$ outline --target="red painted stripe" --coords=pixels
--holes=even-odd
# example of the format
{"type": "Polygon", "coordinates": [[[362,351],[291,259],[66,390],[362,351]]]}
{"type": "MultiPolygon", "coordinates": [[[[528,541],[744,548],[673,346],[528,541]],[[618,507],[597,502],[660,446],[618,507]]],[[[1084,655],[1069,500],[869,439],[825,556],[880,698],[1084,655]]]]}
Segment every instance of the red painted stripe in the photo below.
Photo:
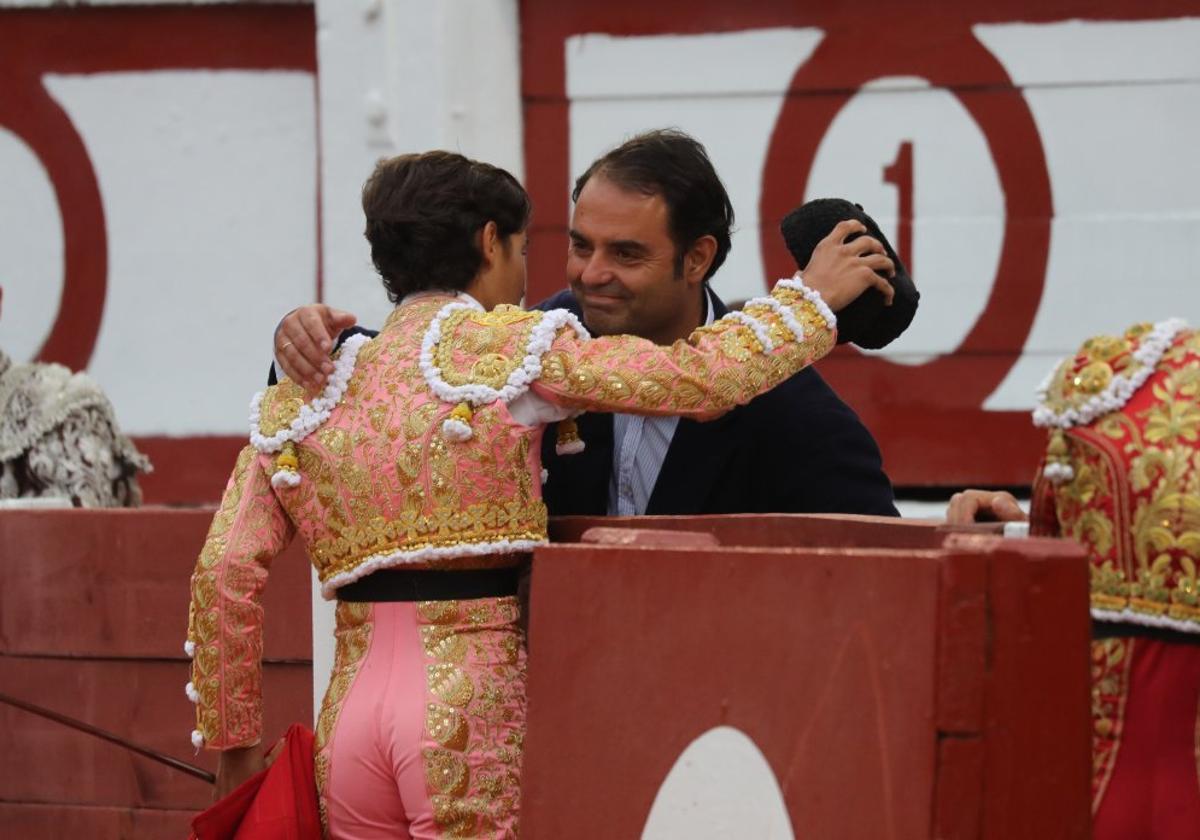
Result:
{"type": "Polygon", "coordinates": [[[22,66],[36,72],[78,73],[178,69],[286,69],[316,71],[315,15],[312,6],[249,5],[241,4],[217,5],[205,4],[189,6],[27,9],[0,11],[0,53],[8,66],[22,66]]]}

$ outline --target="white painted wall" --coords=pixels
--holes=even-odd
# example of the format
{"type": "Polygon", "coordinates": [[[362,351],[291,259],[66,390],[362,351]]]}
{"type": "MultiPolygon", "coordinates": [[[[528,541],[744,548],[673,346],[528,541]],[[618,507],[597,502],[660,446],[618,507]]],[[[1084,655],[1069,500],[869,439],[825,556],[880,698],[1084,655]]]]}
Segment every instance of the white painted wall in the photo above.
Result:
{"type": "Polygon", "coordinates": [[[741,730],[728,726],[718,726],[697,737],[682,752],[660,785],[642,833],[642,840],[727,840],[731,838],[755,838],[759,840],[792,840],[795,836],[781,789],[772,769],[756,743],[741,730]]]}
{"type": "Polygon", "coordinates": [[[362,234],[361,186],[380,157],[441,147],[493,163],[523,179],[522,125],[519,84],[519,44],[516,0],[398,0],[349,3],[330,0],[317,3],[318,51],[322,163],[321,171],[325,301],[358,314],[362,323],[380,324],[390,307],[374,272],[362,234]]]}
{"type": "MultiPolygon", "coordinates": [[[[1096,332],[1119,331],[1133,321],[1178,316],[1200,323],[1200,160],[1195,153],[1200,111],[1200,18],[1143,22],[977,25],[975,33],[1023,90],[1046,152],[1055,209],[1046,290],[1024,357],[986,403],[988,410],[1031,409],[1035,388],[1055,360],[1096,332]]],[[[789,81],[824,36],[820,29],[775,29],[689,36],[575,36],[565,46],[573,174],[581,171],[598,153],[637,131],[674,124],[704,142],[733,199],[738,221],[732,252],[714,281],[717,291],[730,300],[760,293],[766,285],[758,231],[758,205],[767,146],[789,81]]],[[[894,241],[897,191],[880,177],[902,139],[915,139],[915,279],[925,295],[911,329],[884,352],[897,361],[911,364],[954,349],[981,312],[991,288],[1003,233],[1003,193],[981,131],[954,97],[920,79],[888,78],[866,85],[840,112],[820,146],[803,200],[836,194],[862,203],[894,241]]]]}
{"type": "Polygon", "coordinates": [[[1200,325],[1200,160],[1195,139],[1200,131],[1200,18],[1129,23],[1073,22],[1036,26],[1019,24],[976,26],[975,35],[997,56],[1015,82],[1023,88],[1046,152],[1055,209],[1045,293],[1023,356],[986,405],[992,409],[1031,407],[1032,391],[1058,360],[1098,331],[1118,332],[1136,320],[1160,320],[1174,315],[1200,325]]]}
{"type": "MultiPolygon", "coordinates": [[[[316,270],[316,148],[314,78],[304,72],[160,71],[45,76],[42,83],[79,131],[98,178],[107,231],[108,284],[101,328],[88,370],[112,399],[124,431],[136,435],[245,434],[248,399],[261,386],[269,357],[269,334],[285,302],[314,295],[316,270]]],[[[47,175],[31,149],[9,131],[0,133],[0,281],[5,293],[0,325],[0,342],[16,360],[31,358],[49,334],[62,292],[63,238],[60,212],[47,175]]]]}

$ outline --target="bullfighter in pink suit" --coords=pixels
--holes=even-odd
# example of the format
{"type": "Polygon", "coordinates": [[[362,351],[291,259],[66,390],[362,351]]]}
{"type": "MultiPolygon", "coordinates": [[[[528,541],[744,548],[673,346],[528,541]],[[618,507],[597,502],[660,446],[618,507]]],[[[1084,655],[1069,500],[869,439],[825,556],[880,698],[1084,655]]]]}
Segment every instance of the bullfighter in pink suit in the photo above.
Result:
{"type": "MultiPolygon", "coordinates": [[[[258,396],[252,404],[251,443],[240,455],[193,575],[187,648],[194,658],[188,694],[197,705],[195,744],[222,751],[218,790],[228,789],[255,769],[261,732],[262,593],[271,560],[299,533],[328,598],[338,598],[335,666],[317,722],[316,770],[323,820],[331,837],[516,837],[524,718],[525,659],[515,593],[517,564],[548,537],[539,452],[544,425],[589,409],[710,418],[753,398],[829,352],[836,340],[834,313],[870,285],[891,292],[864,240],[840,244],[857,223],[842,224],[801,280],[781,280],[772,292],[667,348],[629,336],[591,339],[569,312],[519,310],[525,280],[524,233],[529,217],[528,197],[508,172],[452,154],[435,152],[383,160],[363,191],[372,256],[396,307],[378,338],[353,337],[342,346],[326,389],[313,399],[288,379],[258,396]]],[[[583,443],[560,423],[559,445],[569,452],[583,443]]],[[[792,430],[779,429],[780,447],[792,430]]]]}

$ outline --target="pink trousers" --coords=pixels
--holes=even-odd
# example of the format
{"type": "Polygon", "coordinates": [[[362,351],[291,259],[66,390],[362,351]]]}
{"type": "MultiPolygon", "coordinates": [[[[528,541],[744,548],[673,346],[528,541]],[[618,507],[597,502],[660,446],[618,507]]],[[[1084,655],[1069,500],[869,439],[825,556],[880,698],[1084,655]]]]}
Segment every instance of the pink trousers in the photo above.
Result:
{"type": "Polygon", "coordinates": [[[322,813],[329,838],[340,838],[515,838],[518,832],[519,780],[525,717],[525,659],[516,597],[408,603],[339,603],[337,607],[337,644],[334,668],[318,720],[316,736],[316,775],[322,813]]]}

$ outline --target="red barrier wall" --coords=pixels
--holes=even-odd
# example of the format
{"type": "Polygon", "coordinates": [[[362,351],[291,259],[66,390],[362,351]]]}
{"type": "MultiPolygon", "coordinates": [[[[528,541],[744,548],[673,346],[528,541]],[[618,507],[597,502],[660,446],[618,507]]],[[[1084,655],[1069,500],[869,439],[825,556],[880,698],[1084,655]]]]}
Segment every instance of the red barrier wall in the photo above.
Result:
{"type": "MultiPolygon", "coordinates": [[[[0,691],[98,727],[152,749],[214,771],[216,757],[207,751],[195,756],[188,738],[193,727],[193,707],[183,692],[191,670],[183,649],[187,623],[188,581],[213,510],[144,509],[136,511],[0,511],[0,691]]],[[[185,836],[190,816],[211,800],[207,784],[93,737],[11,707],[0,705],[0,836],[28,838],[179,838],[185,836]]],[[[295,545],[275,562],[266,596],[265,740],[275,740],[292,721],[312,722],[310,571],[302,549],[295,545]]]]}
{"type": "Polygon", "coordinates": [[[930,525],[805,517],[707,517],[652,523],[701,532],[721,545],[679,545],[689,534],[612,531],[612,520],[559,520],[557,531],[586,535],[588,525],[601,526],[606,545],[562,544],[535,553],[530,615],[529,718],[523,781],[523,838],[640,837],[659,789],[681,753],[699,736],[718,726],[734,727],[753,739],[776,776],[796,837],[845,838],[1082,840],[1090,836],[1087,571],[1083,551],[1071,542],[941,534],[930,525]],[[856,548],[818,548],[832,535],[856,548]]]}

